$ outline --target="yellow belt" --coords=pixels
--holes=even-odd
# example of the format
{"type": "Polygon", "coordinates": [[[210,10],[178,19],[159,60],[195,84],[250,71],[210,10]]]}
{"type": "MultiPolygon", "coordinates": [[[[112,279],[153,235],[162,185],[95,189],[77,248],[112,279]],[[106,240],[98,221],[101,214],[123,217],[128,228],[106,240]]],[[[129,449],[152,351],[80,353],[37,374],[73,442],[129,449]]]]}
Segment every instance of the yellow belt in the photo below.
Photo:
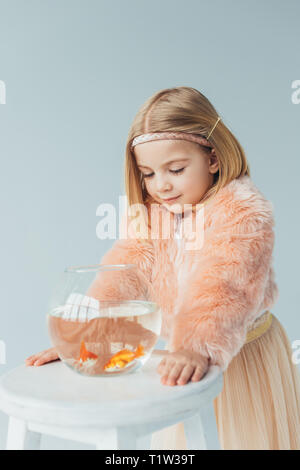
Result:
{"type": "Polygon", "coordinates": [[[272,323],[272,316],[271,312],[267,311],[255,320],[248,330],[246,340],[244,344],[246,344],[254,340],[262,335],[268,330],[272,323]]]}

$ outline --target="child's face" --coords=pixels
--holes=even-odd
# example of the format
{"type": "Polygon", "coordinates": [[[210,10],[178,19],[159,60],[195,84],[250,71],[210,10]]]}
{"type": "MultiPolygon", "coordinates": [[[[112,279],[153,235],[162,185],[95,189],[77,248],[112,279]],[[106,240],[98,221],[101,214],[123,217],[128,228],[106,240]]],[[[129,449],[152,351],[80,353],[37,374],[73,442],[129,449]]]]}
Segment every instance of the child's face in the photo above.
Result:
{"type": "Polygon", "coordinates": [[[137,145],[134,149],[137,164],[144,177],[146,190],[158,203],[162,204],[170,211],[174,213],[182,213],[184,210],[184,204],[190,204],[194,205],[198,203],[213,184],[213,174],[218,171],[218,164],[216,156],[203,150],[198,144],[192,142],[180,140],[158,140],[144,143],[137,145]],[[175,197],[179,197],[172,201],[164,201],[164,199],[175,197]],[[171,160],[177,160],[171,163],[171,160]]]}

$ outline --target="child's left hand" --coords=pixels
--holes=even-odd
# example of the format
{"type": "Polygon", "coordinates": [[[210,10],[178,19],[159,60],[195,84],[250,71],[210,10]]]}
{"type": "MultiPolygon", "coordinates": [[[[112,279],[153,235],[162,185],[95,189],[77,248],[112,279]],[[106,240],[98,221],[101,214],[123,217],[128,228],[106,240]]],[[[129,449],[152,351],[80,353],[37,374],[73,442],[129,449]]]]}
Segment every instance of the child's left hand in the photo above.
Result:
{"type": "Polygon", "coordinates": [[[207,371],[209,366],[209,359],[195,352],[184,350],[180,350],[175,352],[170,352],[165,356],[157,367],[157,371],[161,376],[161,383],[164,385],[184,385],[191,379],[192,382],[200,381],[201,379],[207,371]]]}

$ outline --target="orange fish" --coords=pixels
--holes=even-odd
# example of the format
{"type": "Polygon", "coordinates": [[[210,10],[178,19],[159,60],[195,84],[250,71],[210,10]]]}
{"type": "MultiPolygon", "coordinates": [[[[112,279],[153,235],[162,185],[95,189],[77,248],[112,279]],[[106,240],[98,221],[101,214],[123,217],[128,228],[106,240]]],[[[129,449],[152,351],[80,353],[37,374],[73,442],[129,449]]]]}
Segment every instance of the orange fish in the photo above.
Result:
{"type": "Polygon", "coordinates": [[[87,350],[85,344],[83,340],[81,341],[80,354],[78,361],[82,364],[89,360],[95,360],[99,357],[97,355],[87,350]]]}
{"type": "Polygon", "coordinates": [[[136,351],[131,351],[127,349],[124,349],[115,354],[104,366],[105,370],[116,367],[121,368],[125,367],[127,364],[136,358],[141,356],[145,354],[144,349],[142,345],[139,345],[136,349],[136,351]]]}

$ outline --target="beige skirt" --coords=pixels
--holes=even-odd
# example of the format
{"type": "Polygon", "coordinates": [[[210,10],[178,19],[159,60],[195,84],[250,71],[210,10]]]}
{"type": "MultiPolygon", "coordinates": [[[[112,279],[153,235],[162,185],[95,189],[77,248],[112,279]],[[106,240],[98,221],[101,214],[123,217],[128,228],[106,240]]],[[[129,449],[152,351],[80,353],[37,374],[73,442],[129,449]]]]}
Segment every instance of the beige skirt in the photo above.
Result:
{"type": "MultiPolygon", "coordinates": [[[[239,353],[233,358],[223,375],[223,391],[214,399],[214,407],[220,445],[223,450],[300,450],[300,373],[298,367],[292,361],[292,350],[290,342],[283,327],[277,318],[272,314],[272,324],[264,334],[243,346],[239,353]]],[[[151,450],[186,450],[187,446],[184,430],[183,421],[152,434],[151,450]]]]}

